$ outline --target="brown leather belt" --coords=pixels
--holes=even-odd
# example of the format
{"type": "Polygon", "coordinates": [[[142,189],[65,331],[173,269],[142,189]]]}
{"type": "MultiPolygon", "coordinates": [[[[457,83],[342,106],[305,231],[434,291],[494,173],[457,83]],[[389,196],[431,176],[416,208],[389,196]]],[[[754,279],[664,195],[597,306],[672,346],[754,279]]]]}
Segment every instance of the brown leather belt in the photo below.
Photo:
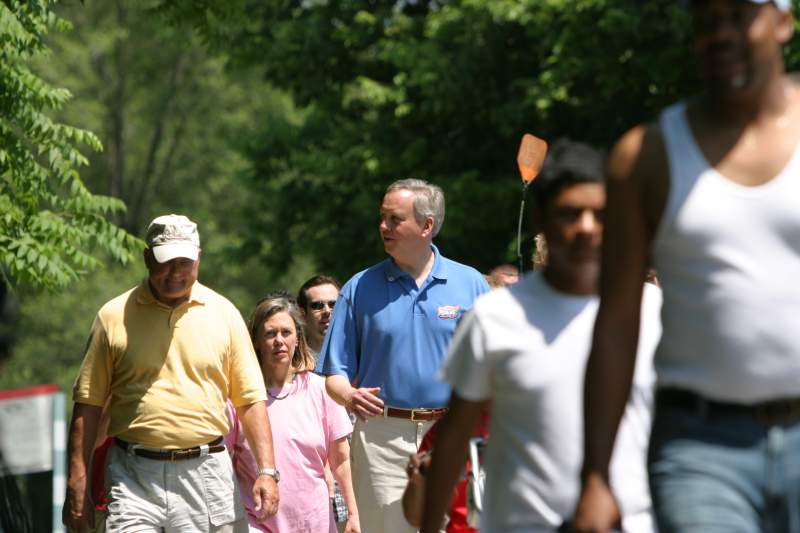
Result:
{"type": "Polygon", "coordinates": [[[384,411],[384,416],[388,417],[405,419],[417,422],[435,421],[443,417],[447,411],[447,408],[425,408],[409,409],[390,407],[386,407],[384,411]]]}
{"type": "Polygon", "coordinates": [[[217,453],[225,450],[225,446],[223,442],[223,437],[220,437],[202,446],[183,449],[157,449],[147,448],[128,443],[118,438],[113,439],[117,446],[129,453],[142,457],[155,460],[176,461],[191,459],[212,453],[217,453]]]}
{"type": "Polygon", "coordinates": [[[752,404],[741,404],[722,402],[706,399],[691,391],[667,388],[658,390],[656,397],[656,407],[674,408],[693,413],[700,416],[710,417],[717,416],[745,416],[750,417],[765,425],[785,425],[800,422],[800,398],[792,398],[773,400],[752,404]]]}

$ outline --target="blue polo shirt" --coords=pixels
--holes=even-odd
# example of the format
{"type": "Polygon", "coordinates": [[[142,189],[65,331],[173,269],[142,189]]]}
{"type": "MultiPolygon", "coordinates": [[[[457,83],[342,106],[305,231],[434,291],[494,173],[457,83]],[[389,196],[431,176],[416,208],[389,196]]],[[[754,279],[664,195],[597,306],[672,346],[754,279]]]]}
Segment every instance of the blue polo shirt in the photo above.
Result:
{"type": "Polygon", "coordinates": [[[451,391],[450,386],[438,379],[437,375],[458,321],[478,296],[488,291],[489,287],[482,275],[474,269],[441,256],[437,248],[432,245],[435,258],[431,272],[421,287],[390,258],[353,276],[342,288],[317,363],[316,372],[325,375],[344,375],[357,387],[381,387],[380,396],[387,405],[406,408],[447,406],[451,391]]]}

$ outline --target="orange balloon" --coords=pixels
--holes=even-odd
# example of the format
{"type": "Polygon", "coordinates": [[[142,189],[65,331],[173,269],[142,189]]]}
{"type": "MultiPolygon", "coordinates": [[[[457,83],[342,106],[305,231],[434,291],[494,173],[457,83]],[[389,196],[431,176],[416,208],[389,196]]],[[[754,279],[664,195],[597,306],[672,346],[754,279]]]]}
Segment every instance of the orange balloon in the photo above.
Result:
{"type": "Polygon", "coordinates": [[[529,133],[523,135],[518,153],[517,160],[519,169],[523,182],[529,184],[537,177],[541,170],[548,148],[546,141],[529,133]]]}

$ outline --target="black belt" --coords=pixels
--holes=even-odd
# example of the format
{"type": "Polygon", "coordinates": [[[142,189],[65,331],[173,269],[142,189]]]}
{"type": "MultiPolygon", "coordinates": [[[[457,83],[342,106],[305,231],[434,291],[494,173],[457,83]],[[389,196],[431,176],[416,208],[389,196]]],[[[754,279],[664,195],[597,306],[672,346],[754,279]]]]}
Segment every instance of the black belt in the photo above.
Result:
{"type": "Polygon", "coordinates": [[[155,449],[142,447],[128,443],[118,438],[113,439],[117,446],[129,453],[142,457],[155,460],[176,461],[196,458],[211,453],[216,453],[224,451],[225,447],[222,435],[216,439],[202,446],[183,449],[155,449]]]}
{"type": "Polygon", "coordinates": [[[667,388],[658,390],[656,397],[656,406],[679,409],[701,416],[743,416],[750,417],[765,425],[785,425],[800,422],[800,398],[777,399],[753,404],[741,404],[715,401],[704,398],[693,392],[687,390],[667,388]]]}

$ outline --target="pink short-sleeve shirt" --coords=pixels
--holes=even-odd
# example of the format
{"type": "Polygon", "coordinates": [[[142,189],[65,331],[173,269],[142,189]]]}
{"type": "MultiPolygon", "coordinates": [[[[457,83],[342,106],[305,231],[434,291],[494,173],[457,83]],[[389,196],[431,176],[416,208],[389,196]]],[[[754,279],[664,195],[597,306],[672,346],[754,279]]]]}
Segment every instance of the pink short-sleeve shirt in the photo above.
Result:
{"type": "Polygon", "coordinates": [[[252,487],[256,476],[257,467],[240,422],[232,405],[228,403],[228,415],[231,421],[231,429],[225,439],[240,486],[242,498],[251,526],[265,532],[317,533],[327,531],[335,533],[336,529],[324,474],[331,443],[352,433],[352,425],[345,409],[333,401],[325,391],[325,378],[309,372],[296,374],[293,384],[284,388],[280,395],[271,388],[270,393],[280,398],[268,397],[268,411],[272,433],[276,465],[281,474],[279,511],[276,516],[264,522],[258,522],[253,509],[252,487]]]}

